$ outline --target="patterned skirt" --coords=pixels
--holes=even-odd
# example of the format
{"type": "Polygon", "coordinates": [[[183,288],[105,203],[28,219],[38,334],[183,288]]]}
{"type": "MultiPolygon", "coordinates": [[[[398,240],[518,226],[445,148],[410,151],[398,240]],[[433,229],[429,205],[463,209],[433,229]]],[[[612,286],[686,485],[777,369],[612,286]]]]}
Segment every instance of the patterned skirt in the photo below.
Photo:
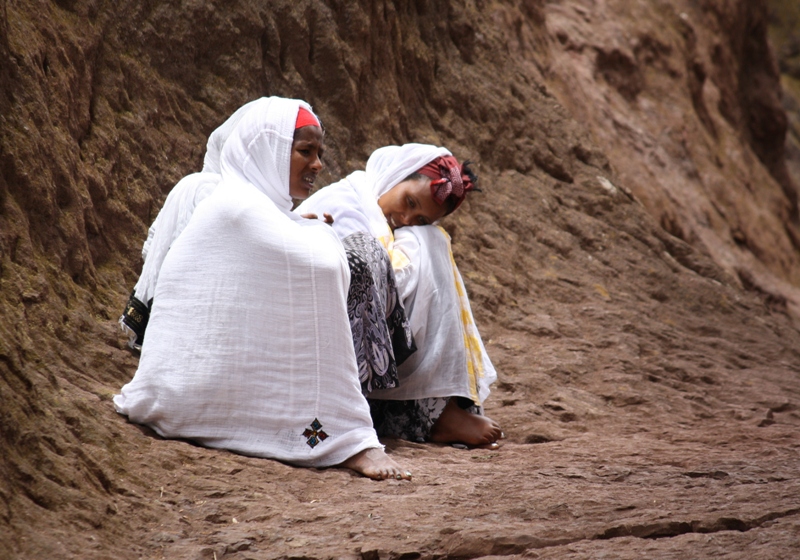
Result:
{"type": "Polygon", "coordinates": [[[457,398],[460,407],[474,414],[483,414],[482,408],[468,399],[459,397],[435,397],[412,400],[395,400],[369,399],[369,393],[375,389],[393,388],[398,385],[397,367],[416,350],[407,317],[398,293],[390,258],[383,246],[373,236],[363,233],[354,233],[343,240],[351,273],[351,283],[348,295],[348,311],[363,394],[367,396],[375,429],[379,436],[397,438],[420,442],[427,441],[433,426],[451,398],[457,398]]]}
{"type": "Polygon", "coordinates": [[[351,274],[351,281],[348,296],[348,312],[363,394],[368,395],[372,390],[397,387],[398,381],[397,366],[416,350],[408,321],[400,299],[389,255],[383,246],[370,234],[358,232],[343,239],[351,274]]]}
{"type": "Polygon", "coordinates": [[[374,427],[380,437],[390,437],[423,443],[429,439],[431,430],[451,398],[456,398],[458,403],[459,407],[473,414],[483,415],[483,407],[474,404],[471,400],[461,397],[433,397],[414,400],[385,400],[369,399],[370,409],[374,427]]]}

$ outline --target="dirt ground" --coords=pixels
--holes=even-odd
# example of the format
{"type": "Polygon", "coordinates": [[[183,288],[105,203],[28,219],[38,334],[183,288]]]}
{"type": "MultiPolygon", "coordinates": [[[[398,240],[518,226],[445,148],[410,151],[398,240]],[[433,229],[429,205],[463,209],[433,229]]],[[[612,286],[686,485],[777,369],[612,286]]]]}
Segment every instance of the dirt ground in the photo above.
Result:
{"type": "Polygon", "coordinates": [[[148,2],[67,1],[0,2],[0,499],[0,557],[14,559],[322,559],[707,558],[790,559],[800,557],[800,245],[794,154],[783,143],[795,117],[766,34],[770,15],[762,1],[722,0],[632,3],[614,0],[353,2],[184,2],[179,6],[148,2]],[[497,451],[385,440],[390,455],[413,472],[413,481],[371,481],[341,469],[305,469],[161,438],[115,413],[110,399],[135,373],[137,358],[127,351],[115,321],[137,276],[145,231],[175,181],[200,166],[207,134],[242,102],[271,93],[307,98],[327,125],[326,183],[362,165],[371,151],[384,144],[419,140],[447,145],[459,158],[477,160],[483,188],[445,221],[484,341],[500,376],[485,406],[508,436],[497,451]]]}

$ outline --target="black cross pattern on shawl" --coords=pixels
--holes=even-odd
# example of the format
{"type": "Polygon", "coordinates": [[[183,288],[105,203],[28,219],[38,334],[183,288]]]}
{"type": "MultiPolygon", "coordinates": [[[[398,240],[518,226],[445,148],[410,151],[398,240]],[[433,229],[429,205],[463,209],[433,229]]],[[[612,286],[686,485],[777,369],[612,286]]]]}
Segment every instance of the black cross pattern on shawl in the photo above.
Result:
{"type": "Polygon", "coordinates": [[[307,444],[312,448],[329,437],[327,433],[321,430],[322,425],[317,418],[310,424],[310,429],[308,428],[303,432],[303,436],[307,438],[307,444]]]}

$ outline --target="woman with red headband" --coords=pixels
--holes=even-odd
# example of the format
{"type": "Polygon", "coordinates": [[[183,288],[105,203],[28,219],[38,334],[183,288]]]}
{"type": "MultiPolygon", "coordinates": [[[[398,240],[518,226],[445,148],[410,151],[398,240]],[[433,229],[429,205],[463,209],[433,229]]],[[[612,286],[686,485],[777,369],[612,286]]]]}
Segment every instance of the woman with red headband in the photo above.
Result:
{"type": "Polygon", "coordinates": [[[181,227],[168,220],[158,222],[146,263],[157,262],[147,335],[136,374],[113,400],[116,410],[134,422],[148,425],[163,437],[189,439],[206,446],[313,467],[342,466],[376,479],[411,477],[385,453],[373,428],[368,403],[361,393],[347,314],[348,265],[343,247],[330,227],[291,213],[293,200],[307,197],[322,166],[323,132],[309,106],[303,101],[271,97],[253,102],[220,144],[218,185],[195,208],[164,209],[179,216],[183,210],[190,216],[181,227]],[[164,247],[162,255],[153,253],[155,247],[164,247]]]}
{"type": "Polygon", "coordinates": [[[458,208],[478,180],[466,164],[460,164],[447,149],[419,143],[379,148],[369,158],[365,171],[357,171],[335,184],[321,189],[298,207],[297,212],[334,215],[333,227],[346,247],[352,271],[348,307],[362,386],[370,401],[374,422],[379,435],[422,441],[494,446],[503,433],[497,423],[483,415],[482,406],[497,375],[477,331],[461,276],[453,261],[448,235],[433,223],[458,208]]]}
{"type": "MultiPolygon", "coordinates": [[[[120,326],[129,339],[128,344],[131,349],[140,352],[162,264],[170,247],[187,225],[197,205],[214,192],[221,181],[220,157],[225,143],[233,133],[236,127],[249,111],[262,102],[263,98],[244,104],[209,136],[202,172],[185,176],[173,187],[156,219],[150,227],[142,249],[143,269],[119,321],[120,326]]],[[[296,117],[293,140],[296,145],[314,128],[321,129],[318,118],[301,104],[296,117]]],[[[296,181],[298,185],[291,197],[297,200],[307,198],[313,185],[313,176],[310,183],[296,181]]]]}

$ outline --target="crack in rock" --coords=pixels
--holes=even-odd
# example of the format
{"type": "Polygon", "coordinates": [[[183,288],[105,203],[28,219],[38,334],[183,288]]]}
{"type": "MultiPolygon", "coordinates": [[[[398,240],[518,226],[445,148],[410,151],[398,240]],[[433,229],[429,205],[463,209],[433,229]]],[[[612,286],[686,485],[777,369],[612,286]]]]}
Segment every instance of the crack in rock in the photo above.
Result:
{"type": "Polygon", "coordinates": [[[607,539],[630,536],[651,539],[673,537],[689,533],[710,533],[733,530],[743,532],[759,527],[768,522],[780,518],[792,516],[800,513],[800,508],[794,508],[780,512],[772,512],[751,520],[744,520],[734,517],[722,517],[709,521],[670,521],[631,525],[622,525],[610,528],[595,537],[597,539],[607,539]]]}

